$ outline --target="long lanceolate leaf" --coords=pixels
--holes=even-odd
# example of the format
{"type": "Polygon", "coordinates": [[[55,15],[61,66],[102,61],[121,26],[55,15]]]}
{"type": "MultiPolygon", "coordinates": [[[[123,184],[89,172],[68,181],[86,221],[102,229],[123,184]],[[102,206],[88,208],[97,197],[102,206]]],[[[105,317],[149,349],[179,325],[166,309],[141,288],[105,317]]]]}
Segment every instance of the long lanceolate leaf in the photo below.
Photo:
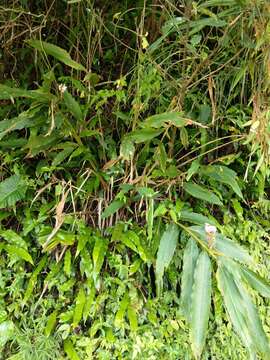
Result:
{"type": "Polygon", "coordinates": [[[198,258],[199,252],[196,242],[191,238],[190,238],[187,244],[184,252],[183,263],[183,267],[181,283],[181,306],[183,310],[185,316],[188,322],[190,322],[190,318],[191,310],[190,311],[191,303],[191,297],[194,277],[194,273],[196,264],[198,258]]]}
{"type": "Polygon", "coordinates": [[[250,270],[246,268],[242,267],[241,270],[243,271],[241,271],[243,279],[255,290],[259,292],[262,296],[270,298],[270,287],[269,283],[265,282],[267,281],[261,277],[257,274],[250,270]]]}
{"type": "Polygon", "coordinates": [[[44,52],[48,55],[50,55],[62,62],[66,65],[77,70],[81,70],[86,71],[86,69],[80,64],[73,60],[72,59],[69,53],[65,50],[53,44],[46,42],[38,40],[32,40],[32,39],[28,41],[29,45],[38,50],[44,52]]]}
{"type": "MultiPolygon", "coordinates": [[[[213,242],[213,249],[216,250],[219,254],[239,261],[248,264],[252,263],[253,261],[251,257],[246,250],[236,243],[231,240],[227,238],[223,235],[219,233],[215,233],[215,238],[213,242]]],[[[194,232],[197,237],[198,235],[200,239],[208,245],[207,233],[206,232],[204,226],[193,226],[189,229],[194,232]]]]}
{"type": "Polygon", "coordinates": [[[270,349],[268,340],[263,328],[257,311],[246,289],[241,280],[241,270],[237,264],[232,262],[226,262],[221,261],[217,275],[219,287],[222,293],[228,314],[238,334],[249,351],[252,356],[257,352],[261,355],[263,359],[270,359],[270,349]]]}
{"type": "Polygon", "coordinates": [[[175,251],[179,234],[179,227],[175,224],[170,224],[167,229],[163,234],[160,241],[157,257],[156,266],[156,275],[157,291],[158,295],[162,289],[163,285],[163,277],[164,271],[169,265],[171,261],[175,251]]]}
{"type": "Polygon", "coordinates": [[[242,300],[241,296],[232,276],[226,270],[223,266],[219,266],[217,274],[218,285],[220,290],[222,294],[226,309],[230,319],[237,333],[245,346],[251,354],[254,354],[254,348],[252,344],[252,340],[249,332],[242,306],[242,300]]]}
{"type": "Polygon", "coordinates": [[[192,294],[191,313],[191,335],[192,347],[194,354],[196,358],[200,358],[205,342],[207,332],[207,328],[209,319],[211,299],[211,264],[209,256],[206,252],[202,251],[198,258],[195,271],[194,277],[194,281],[192,294]]]}

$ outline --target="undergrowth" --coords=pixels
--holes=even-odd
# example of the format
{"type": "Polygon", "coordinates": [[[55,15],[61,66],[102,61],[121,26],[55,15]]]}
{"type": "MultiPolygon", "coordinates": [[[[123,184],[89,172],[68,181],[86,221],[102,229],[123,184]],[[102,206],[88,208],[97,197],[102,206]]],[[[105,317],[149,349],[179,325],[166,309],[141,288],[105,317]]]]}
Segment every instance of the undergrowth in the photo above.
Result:
{"type": "Polygon", "coordinates": [[[266,1],[250,0],[171,1],[167,0],[121,1],[12,1],[0,4],[0,117],[0,221],[1,272],[0,277],[0,359],[225,359],[269,359],[269,269],[269,155],[270,7],[266,1]]]}

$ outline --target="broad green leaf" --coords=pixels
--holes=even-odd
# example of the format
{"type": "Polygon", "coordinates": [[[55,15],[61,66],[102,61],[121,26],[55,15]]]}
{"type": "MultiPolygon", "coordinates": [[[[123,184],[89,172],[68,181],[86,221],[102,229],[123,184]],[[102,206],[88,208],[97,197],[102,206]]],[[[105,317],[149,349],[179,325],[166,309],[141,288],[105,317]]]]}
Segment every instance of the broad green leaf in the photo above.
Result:
{"type": "Polygon", "coordinates": [[[0,209],[3,208],[13,206],[18,201],[24,199],[27,188],[27,185],[23,179],[18,175],[12,175],[12,176],[6,179],[0,183],[0,209]]]}
{"type": "Polygon", "coordinates": [[[131,332],[132,331],[136,331],[138,327],[138,323],[136,311],[132,305],[131,304],[128,306],[127,313],[130,325],[131,332]]]}
{"type": "Polygon", "coordinates": [[[96,293],[96,290],[94,286],[93,281],[89,281],[88,284],[88,293],[86,294],[86,298],[84,307],[83,312],[83,318],[85,322],[90,315],[90,312],[92,305],[94,302],[95,297],[96,293]]]}
{"type": "Polygon", "coordinates": [[[179,112],[167,112],[169,113],[157,114],[149,117],[143,122],[140,125],[145,128],[154,128],[159,129],[168,125],[173,125],[177,127],[182,127],[188,125],[188,121],[185,117],[184,119],[183,113],[179,112]]]}
{"type": "Polygon", "coordinates": [[[52,162],[52,166],[57,166],[62,163],[65,159],[67,159],[70,154],[74,151],[74,147],[69,147],[64,149],[55,156],[52,162]]]}
{"type": "Polygon", "coordinates": [[[191,332],[191,339],[193,352],[196,358],[200,358],[205,342],[206,337],[209,318],[210,311],[211,297],[211,262],[209,257],[206,252],[202,251],[199,256],[196,265],[194,276],[194,280],[192,292],[191,311],[191,320],[190,324],[191,332]]]}
{"type": "Polygon", "coordinates": [[[164,232],[161,238],[157,255],[156,266],[156,274],[157,292],[159,296],[163,286],[163,277],[164,271],[169,265],[171,261],[175,251],[179,235],[179,227],[175,224],[170,224],[164,232]]]}
{"type": "Polygon", "coordinates": [[[245,268],[246,267],[241,267],[241,273],[244,280],[255,290],[259,292],[262,296],[270,298],[270,284],[263,278],[254,272],[249,269],[245,268]]]}
{"type": "Polygon", "coordinates": [[[0,141],[0,148],[5,149],[11,149],[22,148],[26,145],[27,141],[27,139],[23,138],[8,138],[8,139],[4,141],[0,141]]]}
{"type": "Polygon", "coordinates": [[[46,42],[38,40],[28,40],[27,43],[34,48],[40,51],[44,52],[48,55],[50,55],[62,62],[66,65],[77,70],[87,71],[86,70],[81,64],[80,64],[73,60],[72,59],[69,53],[65,50],[53,44],[46,42]]]}
{"type": "Polygon", "coordinates": [[[184,183],[183,188],[184,186],[184,190],[192,196],[199,199],[203,200],[212,204],[220,205],[221,207],[222,203],[218,197],[216,195],[200,185],[193,183],[184,183]]]}
{"type": "Polygon", "coordinates": [[[33,259],[32,258],[30,254],[23,248],[18,247],[13,245],[4,245],[4,248],[8,253],[11,256],[15,255],[20,258],[34,265],[33,259]]]}
{"type": "Polygon", "coordinates": [[[26,150],[28,149],[28,156],[31,157],[35,156],[41,152],[46,151],[55,145],[59,140],[62,136],[59,132],[54,131],[50,136],[41,135],[35,136],[37,135],[30,136],[27,143],[24,147],[23,149],[26,150]]]}
{"type": "Polygon", "coordinates": [[[19,88],[10,87],[6,85],[0,84],[0,100],[8,100],[19,97],[28,98],[38,101],[40,103],[47,103],[52,100],[55,99],[55,96],[49,93],[47,93],[41,90],[27,90],[19,88]]]}
{"type": "Polygon", "coordinates": [[[0,351],[2,350],[6,343],[14,337],[15,327],[12,321],[8,320],[3,322],[0,324],[0,351]]]}
{"type": "Polygon", "coordinates": [[[108,245],[108,241],[104,238],[96,237],[96,239],[92,255],[93,263],[93,277],[95,284],[96,286],[97,284],[97,279],[103,264],[105,255],[107,250],[108,245]]]}
{"type": "Polygon", "coordinates": [[[228,315],[237,333],[241,339],[245,347],[249,350],[250,354],[254,354],[255,350],[252,341],[248,327],[248,324],[246,318],[246,311],[243,306],[243,301],[241,295],[232,275],[226,270],[224,266],[219,265],[218,269],[217,274],[218,285],[221,292],[228,315]]]}
{"type": "Polygon", "coordinates": [[[65,254],[64,261],[64,272],[69,278],[71,274],[71,251],[68,249],[65,254]]]}
{"type": "Polygon", "coordinates": [[[80,360],[80,359],[70,339],[65,339],[64,342],[64,351],[65,351],[67,355],[70,360],[80,360]]]}
{"type": "Polygon", "coordinates": [[[32,294],[35,287],[37,283],[37,277],[47,264],[47,257],[46,255],[42,257],[36,268],[33,272],[29,280],[26,291],[25,290],[23,301],[23,306],[28,301],[32,294]]]}
{"type": "MultiPolygon", "coordinates": [[[[250,256],[246,250],[236,243],[223,235],[219,233],[216,233],[214,242],[213,243],[213,249],[217,251],[219,254],[239,261],[245,263],[249,264],[253,262],[252,258],[250,256]]],[[[191,229],[190,230],[194,231],[197,236],[208,245],[208,241],[206,232],[203,226],[193,226],[189,228],[191,229]]]]}
{"type": "Polygon", "coordinates": [[[152,198],[155,194],[154,190],[152,188],[148,187],[138,187],[137,190],[139,194],[143,197],[148,198],[152,198]]]}
{"type": "Polygon", "coordinates": [[[134,154],[135,152],[135,147],[132,140],[128,139],[129,138],[124,138],[121,144],[120,151],[120,156],[125,160],[130,160],[134,154]]]}
{"type": "Polygon", "coordinates": [[[186,180],[189,181],[193,175],[197,173],[200,167],[200,163],[198,159],[194,160],[191,164],[191,165],[189,169],[188,168],[186,180]]]}
{"type": "Polygon", "coordinates": [[[83,122],[83,116],[81,108],[79,104],[70,93],[66,90],[65,89],[63,96],[64,101],[67,108],[78,122],[83,122]]]}
{"type": "Polygon", "coordinates": [[[223,20],[220,20],[215,18],[209,17],[210,18],[205,18],[198,20],[194,21],[190,21],[189,25],[192,30],[190,30],[189,35],[190,36],[191,36],[200,31],[205,27],[223,27],[227,25],[227,22],[223,20]]]}
{"type": "Polygon", "coordinates": [[[120,306],[116,314],[114,322],[115,326],[118,328],[122,327],[122,326],[124,322],[124,317],[128,306],[130,301],[128,293],[126,293],[120,303],[120,306]]]}
{"type": "Polygon", "coordinates": [[[246,288],[242,282],[241,275],[241,268],[238,264],[233,261],[225,259],[222,259],[220,267],[227,278],[227,281],[230,281],[234,286],[236,290],[239,294],[239,298],[238,303],[235,298],[234,300],[239,307],[239,310],[242,314],[247,325],[247,330],[250,337],[252,343],[250,347],[252,350],[255,349],[261,355],[263,359],[269,359],[270,349],[268,340],[266,335],[263,329],[261,321],[259,317],[258,312],[255,306],[252,301],[251,297],[246,288]]]}
{"type": "Polygon", "coordinates": [[[158,136],[162,133],[163,130],[157,130],[149,128],[144,128],[146,129],[136,130],[128,134],[124,139],[125,140],[129,140],[134,142],[138,144],[141,143],[149,141],[158,136]]]}
{"type": "Polygon", "coordinates": [[[191,238],[187,242],[184,253],[183,260],[183,268],[181,276],[181,306],[183,310],[184,315],[189,323],[191,319],[191,298],[192,290],[194,279],[194,275],[196,263],[198,258],[199,252],[196,242],[191,238]]]}
{"type": "Polygon", "coordinates": [[[78,326],[82,318],[84,306],[85,306],[86,298],[85,293],[83,287],[80,287],[78,294],[75,301],[76,301],[75,307],[73,315],[73,322],[72,324],[74,328],[78,326]]]}
{"type": "Polygon", "coordinates": [[[121,242],[134,251],[139,254],[142,260],[146,262],[148,259],[147,253],[142,245],[139,237],[134,231],[130,230],[129,231],[121,233],[119,239],[121,239],[121,242]]]}
{"type": "Polygon", "coordinates": [[[7,119],[0,121],[0,140],[6,135],[13,131],[31,127],[35,126],[39,121],[40,123],[40,118],[36,116],[37,111],[39,111],[41,107],[36,107],[35,109],[31,109],[27,111],[23,112],[20,113],[18,117],[7,119]]]}
{"type": "Polygon", "coordinates": [[[147,231],[148,235],[148,239],[151,240],[153,235],[153,223],[154,205],[154,199],[152,198],[150,198],[147,203],[148,207],[146,213],[147,231]]]}
{"type": "Polygon", "coordinates": [[[270,359],[270,351],[269,342],[265,333],[260,319],[256,308],[252,301],[251,297],[248,293],[246,289],[240,281],[239,279],[236,279],[236,284],[241,294],[246,312],[246,316],[248,319],[248,326],[254,346],[263,359],[270,359]]]}
{"type": "Polygon", "coordinates": [[[27,244],[25,240],[14,231],[10,229],[6,230],[1,230],[0,228],[0,237],[3,237],[9,244],[18,246],[27,250],[27,244]]]}
{"type": "Polygon", "coordinates": [[[114,214],[126,204],[121,200],[115,200],[111,202],[109,206],[106,207],[101,216],[101,218],[105,219],[106,218],[114,214]]]}
{"type": "Polygon", "coordinates": [[[181,210],[180,215],[180,219],[197,225],[203,225],[206,223],[210,224],[211,225],[216,225],[216,222],[215,222],[211,219],[201,214],[186,210],[181,210]]]}
{"type": "Polygon", "coordinates": [[[44,332],[47,337],[51,335],[52,332],[55,327],[57,318],[57,311],[53,311],[49,316],[47,322],[44,332]]]}
{"type": "MultiPolygon", "coordinates": [[[[53,250],[56,246],[60,244],[69,246],[74,244],[74,243],[76,239],[76,235],[68,231],[60,229],[56,233],[52,238],[48,244],[43,250],[44,251],[49,251],[53,250]]],[[[50,234],[50,232],[46,233],[48,234],[39,237],[39,239],[41,242],[45,242],[50,234]]],[[[51,231],[53,231],[52,228],[51,231]]]]}
{"type": "Polygon", "coordinates": [[[209,177],[221,183],[223,183],[227,185],[232,188],[233,191],[241,198],[243,198],[243,196],[240,188],[236,179],[237,174],[231,169],[227,167],[219,165],[209,165],[205,166],[201,166],[200,168],[200,172],[201,174],[209,177]]]}

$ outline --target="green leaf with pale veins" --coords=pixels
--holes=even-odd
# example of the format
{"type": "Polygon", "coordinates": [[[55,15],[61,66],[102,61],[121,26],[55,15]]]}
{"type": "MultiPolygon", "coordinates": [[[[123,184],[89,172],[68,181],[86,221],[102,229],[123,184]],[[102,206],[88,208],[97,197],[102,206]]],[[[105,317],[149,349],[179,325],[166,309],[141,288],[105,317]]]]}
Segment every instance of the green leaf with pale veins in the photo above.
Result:
{"type": "Polygon", "coordinates": [[[237,176],[236,172],[229,168],[225,166],[217,165],[209,165],[205,166],[201,166],[200,169],[200,173],[217,181],[218,182],[223,183],[232,188],[233,191],[241,198],[243,198],[243,195],[237,181],[237,176]]]}
{"type": "Polygon", "coordinates": [[[198,258],[199,252],[196,242],[191,238],[190,238],[186,245],[183,258],[183,268],[181,280],[181,305],[185,316],[188,322],[190,322],[191,306],[191,297],[194,278],[195,267],[198,258]]]}
{"type": "Polygon", "coordinates": [[[0,209],[3,208],[13,206],[17,201],[22,200],[25,196],[27,185],[23,179],[18,175],[13,175],[11,176],[0,183],[0,209]]]}
{"type": "Polygon", "coordinates": [[[255,350],[253,345],[248,326],[246,319],[246,311],[243,306],[242,301],[242,297],[232,275],[228,272],[224,266],[220,264],[218,268],[217,275],[218,286],[223,298],[226,310],[235,330],[241,339],[244,345],[248,350],[250,354],[255,354],[255,350]]]}
{"type": "Polygon", "coordinates": [[[242,267],[241,268],[241,273],[243,278],[251,287],[262,295],[262,296],[270,298],[270,284],[263,278],[259,275],[249,269],[242,267]]]}
{"type": "MultiPolygon", "coordinates": [[[[245,249],[241,247],[241,246],[230,239],[219,233],[216,233],[214,242],[213,243],[213,249],[216,250],[219,255],[228,257],[239,261],[248,264],[252,263],[253,261],[251,257],[245,249]]],[[[206,232],[204,227],[202,226],[193,226],[189,228],[189,229],[193,231],[206,245],[208,245],[208,241],[206,232]]]]}
{"type": "Polygon", "coordinates": [[[33,260],[31,256],[28,252],[28,251],[23,248],[12,245],[5,245],[4,248],[8,253],[11,257],[15,255],[16,256],[32,264],[32,265],[34,264],[33,260]]]}
{"type": "Polygon", "coordinates": [[[72,59],[69,53],[65,50],[53,44],[46,42],[38,40],[34,40],[32,39],[27,41],[28,44],[34,48],[47,54],[52,56],[61,62],[62,62],[66,65],[77,70],[81,70],[86,71],[86,69],[80,64],[72,59]]]}
{"type": "Polygon", "coordinates": [[[163,234],[161,238],[157,255],[156,266],[156,270],[157,292],[159,296],[163,286],[163,277],[164,271],[169,265],[171,261],[175,251],[179,235],[179,227],[175,224],[170,224],[166,230],[163,234]]]}
{"type": "Polygon", "coordinates": [[[157,114],[149,117],[143,122],[140,125],[145,128],[155,128],[159,129],[168,125],[173,125],[177,127],[182,127],[187,125],[189,121],[189,120],[184,117],[183,113],[179,112],[166,112],[168,113],[157,114]]]}
{"type": "Polygon", "coordinates": [[[203,200],[212,204],[220,205],[221,207],[222,203],[218,197],[213,193],[204,187],[200,185],[193,183],[185,183],[184,186],[183,185],[185,191],[192,196],[199,199],[203,200]]]}
{"type": "Polygon", "coordinates": [[[202,352],[204,347],[205,343],[210,312],[211,296],[211,262],[209,257],[206,252],[202,251],[199,256],[196,265],[194,276],[194,281],[192,293],[191,312],[191,319],[190,328],[192,348],[194,354],[196,358],[200,358],[202,352]]]}
{"type": "Polygon", "coordinates": [[[106,207],[101,216],[102,219],[104,219],[114,214],[125,205],[124,201],[120,200],[114,200],[106,207]]]}

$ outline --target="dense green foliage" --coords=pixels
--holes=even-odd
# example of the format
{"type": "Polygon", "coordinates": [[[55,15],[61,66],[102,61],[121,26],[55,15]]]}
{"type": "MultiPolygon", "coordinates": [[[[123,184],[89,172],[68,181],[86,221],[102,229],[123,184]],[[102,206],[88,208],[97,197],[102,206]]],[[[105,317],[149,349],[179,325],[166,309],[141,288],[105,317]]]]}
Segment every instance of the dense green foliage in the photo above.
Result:
{"type": "Polygon", "coordinates": [[[270,68],[270,7],[267,1],[247,0],[171,1],[167,0],[109,1],[36,1],[12,0],[0,6],[1,49],[0,54],[0,156],[1,160],[0,203],[0,358],[12,360],[65,359],[270,359],[269,272],[270,207],[269,192],[270,119],[269,100],[270,68]]]}

